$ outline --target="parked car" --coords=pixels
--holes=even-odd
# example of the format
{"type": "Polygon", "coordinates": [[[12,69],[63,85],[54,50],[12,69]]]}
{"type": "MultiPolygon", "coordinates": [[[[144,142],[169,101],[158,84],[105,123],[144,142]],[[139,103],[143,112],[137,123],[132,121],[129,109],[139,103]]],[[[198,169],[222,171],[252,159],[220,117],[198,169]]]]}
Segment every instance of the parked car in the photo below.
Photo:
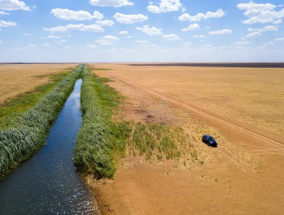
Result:
{"type": "Polygon", "coordinates": [[[208,146],[217,147],[217,142],[212,136],[208,135],[204,135],[202,138],[202,142],[208,145],[208,146]]]}

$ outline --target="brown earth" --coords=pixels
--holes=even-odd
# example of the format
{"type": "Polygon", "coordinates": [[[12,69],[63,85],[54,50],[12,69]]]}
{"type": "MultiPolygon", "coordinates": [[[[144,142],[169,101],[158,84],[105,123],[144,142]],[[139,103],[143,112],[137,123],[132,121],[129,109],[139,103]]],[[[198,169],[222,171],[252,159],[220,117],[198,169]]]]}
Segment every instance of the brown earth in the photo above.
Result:
{"type": "Polygon", "coordinates": [[[284,111],[281,107],[284,75],[283,69],[214,68],[176,67],[137,67],[125,65],[107,64],[94,64],[95,68],[109,68],[114,70],[95,71],[99,76],[109,77],[114,81],[109,84],[127,97],[129,102],[125,104],[126,118],[139,121],[162,122],[167,125],[177,125],[182,127],[188,134],[197,152],[199,159],[204,161],[204,164],[197,163],[186,157],[181,161],[145,162],[145,158],[128,155],[120,166],[114,179],[97,182],[89,178],[88,182],[98,200],[102,214],[233,214],[282,214],[284,203],[284,190],[282,183],[284,176],[284,147],[281,136],[283,125],[278,123],[284,119],[272,120],[284,115],[284,111]],[[209,134],[215,136],[219,144],[219,148],[210,148],[200,142],[202,134],[209,134]],[[152,117],[148,117],[151,110],[158,106],[164,112],[169,112],[173,109],[178,110],[175,116],[161,115],[157,112],[151,112],[152,117]],[[163,103],[161,107],[161,99],[168,101],[168,106],[163,103]],[[272,102],[278,109],[268,104],[272,102]],[[281,134],[273,136],[273,131],[281,134]],[[263,127],[262,122],[267,123],[263,127]]]}
{"type": "Polygon", "coordinates": [[[14,97],[22,93],[28,92],[34,90],[38,86],[47,83],[50,79],[47,77],[40,77],[56,73],[63,71],[68,68],[74,68],[77,64],[0,64],[0,104],[9,98],[14,97]]]}

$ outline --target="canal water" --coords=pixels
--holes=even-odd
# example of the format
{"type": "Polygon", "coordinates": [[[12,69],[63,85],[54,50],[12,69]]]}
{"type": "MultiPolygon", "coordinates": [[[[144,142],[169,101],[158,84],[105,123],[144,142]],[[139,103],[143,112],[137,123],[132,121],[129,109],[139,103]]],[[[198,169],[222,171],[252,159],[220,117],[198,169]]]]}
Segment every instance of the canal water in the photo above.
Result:
{"type": "Polygon", "coordinates": [[[77,134],[81,126],[82,116],[80,109],[80,94],[82,81],[80,78],[75,85],[74,90],[66,102],[61,112],[46,139],[47,144],[31,159],[23,164],[0,183],[0,215],[23,215],[68,214],[98,215],[98,211],[96,207],[95,200],[90,192],[74,168],[72,158],[77,134]]]}

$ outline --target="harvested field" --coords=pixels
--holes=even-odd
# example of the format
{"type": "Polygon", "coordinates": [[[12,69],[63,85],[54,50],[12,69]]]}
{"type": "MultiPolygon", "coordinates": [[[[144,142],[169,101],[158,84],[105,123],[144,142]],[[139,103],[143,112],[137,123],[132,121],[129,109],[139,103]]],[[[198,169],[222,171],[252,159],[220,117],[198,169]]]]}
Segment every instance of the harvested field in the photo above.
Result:
{"type": "Polygon", "coordinates": [[[225,117],[245,123],[276,133],[284,135],[284,84],[284,68],[237,68],[215,67],[199,67],[177,66],[154,66],[138,64],[137,65],[117,64],[94,64],[95,67],[113,69],[108,71],[103,71],[100,73],[110,76],[116,76],[131,81],[144,87],[172,98],[174,98],[183,103],[197,106],[221,115],[225,117]]]}
{"type": "Polygon", "coordinates": [[[45,77],[45,76],[63,71],[69,68],[74,68],[79,64],[0,64],[0,73],[1,77],[0,82],[0,103],[4,102],[6,99],[14,97],[22,93],[28,92],[34,90],[38,86],[46,83],[49,81],[49,77],[45,77]]]}
{"type": "Polygon", "coordinates": [[[281,108],[284,75],[283,69],[213,68],[191,67],[139,67],[122,64],[92,64],[96,68],[112,69],[93,72],[102,77],[110,77],[112,81],[108,84],[128,98],[123,106],[125,119],[141,122],[160,123],[170,126],[178,126],[187,132],[190,142],[196,151],[195,157],[202,163],[186,156],[178,160],[149,161],[143,156],[135,156],[127,150],[127,156],[123,160],[113,180],[103,180],[98,182],[88,178],[88,182],[98,200],[102,214],[229,214],[282,214],[283,193],[282,182],[284,178],[284,145],[278,141],[277,145],[272,140],[266,141],[259,140],[256,134],[267,131],[282,134],[282,124],[276,119],[284,116],[284,112],[281,108]],[[225,119],[233,124],[237,121],[241,122],[238,128],[222,125],[217,122],[188,112],[186,104],[196,104],[202,109],[217,113],[220,119],[225,119]],[[215,137],[219,144],[218,148],[209,148],[200,141],[202,134],[209,134],[215,137]],[[159,112],[169,113],[172,109],[176,111],[175,117],[161,116],[159,112]],[[247,128],[256,135],[241,132],[241,126],[248,124],[247,128]],[[168,104],[161,103],[161,99],[172,98],[168,100],[168,104]],[[265,104],[273,101],[276,107],[265,104]],[[150,112],[157,107],[158,112],[150,112]]]}

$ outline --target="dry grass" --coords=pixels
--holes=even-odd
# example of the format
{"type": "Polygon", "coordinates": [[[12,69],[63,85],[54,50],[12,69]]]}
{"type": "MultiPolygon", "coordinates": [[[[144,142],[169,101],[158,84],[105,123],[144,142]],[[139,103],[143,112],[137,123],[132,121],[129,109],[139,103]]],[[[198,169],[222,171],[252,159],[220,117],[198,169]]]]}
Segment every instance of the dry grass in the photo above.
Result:
{"type": "Polygon", "coordinates": [[[22,93],[27,92],[34,90],[38,86],[46,83],[49,81],[49,77],[45,77],[45,76],[63,71],[69,68],[75,68],[76,64],[0,64],[0,103],[1,103],[8,99],[16,96],[22,93]]]}
{"type": "Polygon", "coordinates": [[[95,67],[113,69],[109,71],[101,71],[100,75],[112,73],[161,93],[165,94],[181,101],[185,103],[197,105],[232,119],[253,125],[280,134],[284,134],[284,99],[283,95],[284,89],[284,69],[250,68],[221,68],[199,67],[169,67],[163,66],[159,67],[155,66],[130,66],[126,64],[96,64],[95,67]]]}

